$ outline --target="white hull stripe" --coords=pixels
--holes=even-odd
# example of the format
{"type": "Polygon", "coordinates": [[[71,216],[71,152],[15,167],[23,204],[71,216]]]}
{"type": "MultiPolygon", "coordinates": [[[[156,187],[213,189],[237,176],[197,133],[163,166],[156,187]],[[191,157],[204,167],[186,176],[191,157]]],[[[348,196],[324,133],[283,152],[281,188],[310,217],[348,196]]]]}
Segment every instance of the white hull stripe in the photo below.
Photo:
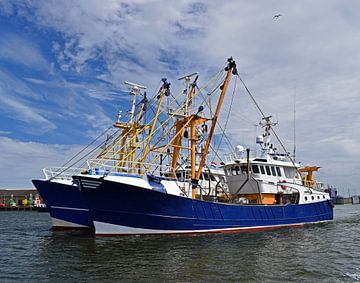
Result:
{"type": "Polygon", "coordinates": [[[77,228],[84,228],[88,227],[88,226],[75,223],[71,222],[70,222],[56,218],[52,217],[52,226],[56,228],[56,227],[60,227],[77,228]]]}
{"type": "Polygon", "coordinates": [[[82,211],[89,211],[89,209],[78,208],[68,207],[52,206],[50,207],[52,208],[65,210],[69,210],[82,211]]]}
{"type": "Polygon", "coordinates": [[[259,226],[239,227],[229,228],[213,229],[191,230],[159,230],[139,228],[130,227],[128,226],[116,225],[102,222],[94,221],[95,230],[95,234],[99,236],[104,235],[128,235],[135,234],[133,235],[140,234],[185,234],[204,233],[223,232],[227,232],[245,230],[258,230],[263,229],[278,228],[296,226],[301,226],[306,224],[325,223],[332,220],[326,220],[324,221],[309,222],[303,223],[285,224],[265,226],[259,226]]]}

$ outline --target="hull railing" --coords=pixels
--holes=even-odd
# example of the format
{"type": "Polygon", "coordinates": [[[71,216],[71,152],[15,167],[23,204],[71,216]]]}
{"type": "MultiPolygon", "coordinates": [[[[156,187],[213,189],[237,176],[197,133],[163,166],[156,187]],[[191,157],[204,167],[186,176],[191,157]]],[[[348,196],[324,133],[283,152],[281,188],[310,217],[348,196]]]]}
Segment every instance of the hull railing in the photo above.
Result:
{"type": "Polygon", "coordinates": [[[72,176],[82,173],[80,172],[85,169],[81,168],[77,168],[59,167],[45,167],[47,168],[43,168],[43,172],[47,180],[49,179],[68,180],[72,180],[72,176]]]}

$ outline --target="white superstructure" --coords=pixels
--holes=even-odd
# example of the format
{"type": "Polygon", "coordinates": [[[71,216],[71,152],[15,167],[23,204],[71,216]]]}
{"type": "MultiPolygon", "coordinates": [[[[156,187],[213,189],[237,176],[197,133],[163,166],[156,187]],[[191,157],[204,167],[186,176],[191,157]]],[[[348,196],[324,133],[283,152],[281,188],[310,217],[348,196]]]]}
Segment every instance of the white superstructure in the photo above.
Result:
{"type": "Polygon", "coordinates": [[[237,146],[235,155],[226,156],[223,167],[226,177],[229,192],[234,198],[238,198],[240,202],[247,203],[270,204],[293,203],[303,203],[321,201],[329,198],[328,194],[315,190],[315,186],[305,186],[301,175],[299,171],[300,164],[296,163],[286,154],[279,154],[274,146],[271,142],[271,127],[275,125],[270,121],[270,117],[266,117],[260,124],[264,129],[264,133],[260,136],[256,138],[256,143],[260,145],[261,149],[261,156],[250,157],[250,151],[245,149],[241,146],[237,146]]]}

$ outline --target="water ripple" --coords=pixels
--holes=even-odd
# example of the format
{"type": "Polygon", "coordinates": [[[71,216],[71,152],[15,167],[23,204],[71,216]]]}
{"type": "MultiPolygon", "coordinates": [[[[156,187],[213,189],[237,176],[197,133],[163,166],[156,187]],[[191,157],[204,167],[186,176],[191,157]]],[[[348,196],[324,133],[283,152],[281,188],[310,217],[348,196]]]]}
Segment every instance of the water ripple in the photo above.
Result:
{"type": "Polygon", "coordinates": [[[360,281],[360,242],[358,238],[360,230],[360,206],[345,205],[335,207],[335,220],[331,223],[316,225],[307,225],[302,228],[283,229],[242,233],[184,236],[145,236],[102,238],[79,232],[49,232],[50,222],[48,214],[32,212],[2,212],[0,219],[0,244],[2,255],[0,262],[1,282],[25,281],[57,282],[112,282],[116,281],[177,282],[217,282],[221,281],[236,282],[242,281],[261,282],[296,282],[300,281],[311,282],[349,282],[360,281]]]}

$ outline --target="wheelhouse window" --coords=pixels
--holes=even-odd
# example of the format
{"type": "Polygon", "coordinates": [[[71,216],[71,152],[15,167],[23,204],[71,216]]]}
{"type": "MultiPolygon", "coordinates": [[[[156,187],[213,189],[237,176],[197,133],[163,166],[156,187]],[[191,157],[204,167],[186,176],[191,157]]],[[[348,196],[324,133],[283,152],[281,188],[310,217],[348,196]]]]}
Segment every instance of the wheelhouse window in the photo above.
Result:
{"type": "Polygon", "coordinates": [[[280,178],[282,176],[281,173],[281,171],[279,167],[275,167],[276,169],[277,174],[280,178]]]}
{"type": "Polygon", "coordinates": [[[263,165],[258,166],[260,167],[261,174],[265,174],[265,170],[263,165]]]}
{"type": "Polygon", "coordinates": [[[265,166],[267,175],[271,176],[271,174],[269,166],[265,166]]]}
{"type": "MultiPolygon", "coordinates": [[[[241,166],[241,172],[245,174],[247,173],[247,166],[241,166]]],[[[250,169],[249,168],[249,170],[250,170],[250,169]]]]}
{"type": "Polygon", "coordinates": [[[236,167],[232,167],[231,170],[232,175],[235,176],[240,174],[240,167],[238,166],[234,166],[236,167]]]}
{"type": "Polygon", "coordinates": [[[273,166],[269,167],[271,168],[272,175],[275,176],[276,176],[275,168],[273,166]]]}
{"type": "Polygon", "coordinates": [[[186,172],[177,172],[176,175],[177,180],[180,181],[185,181],[186,177],[186,172]]]}
{"type": "Polygon", "coordinates": [[[253,173],[258,174],[260,173],[258,165],[252,165],[252,169],[253,173]]]}
{"type": "Polygon", "coordinates": [[[296,172],[297,173],[295,168],[291,167],[284,167],[284,171],[286,178],[293,178],[296,176],[296,172]]]}
{"type": "MultiPolygon", "coordinates": [[[[208,173],[204,173],[202,174],[203,180],[209,181],[209,174],[208,173]]],[[[210,174],[210,180],[212,181],[216,181],[215,177],[213,176],[215,175],[210,174]]]]}

